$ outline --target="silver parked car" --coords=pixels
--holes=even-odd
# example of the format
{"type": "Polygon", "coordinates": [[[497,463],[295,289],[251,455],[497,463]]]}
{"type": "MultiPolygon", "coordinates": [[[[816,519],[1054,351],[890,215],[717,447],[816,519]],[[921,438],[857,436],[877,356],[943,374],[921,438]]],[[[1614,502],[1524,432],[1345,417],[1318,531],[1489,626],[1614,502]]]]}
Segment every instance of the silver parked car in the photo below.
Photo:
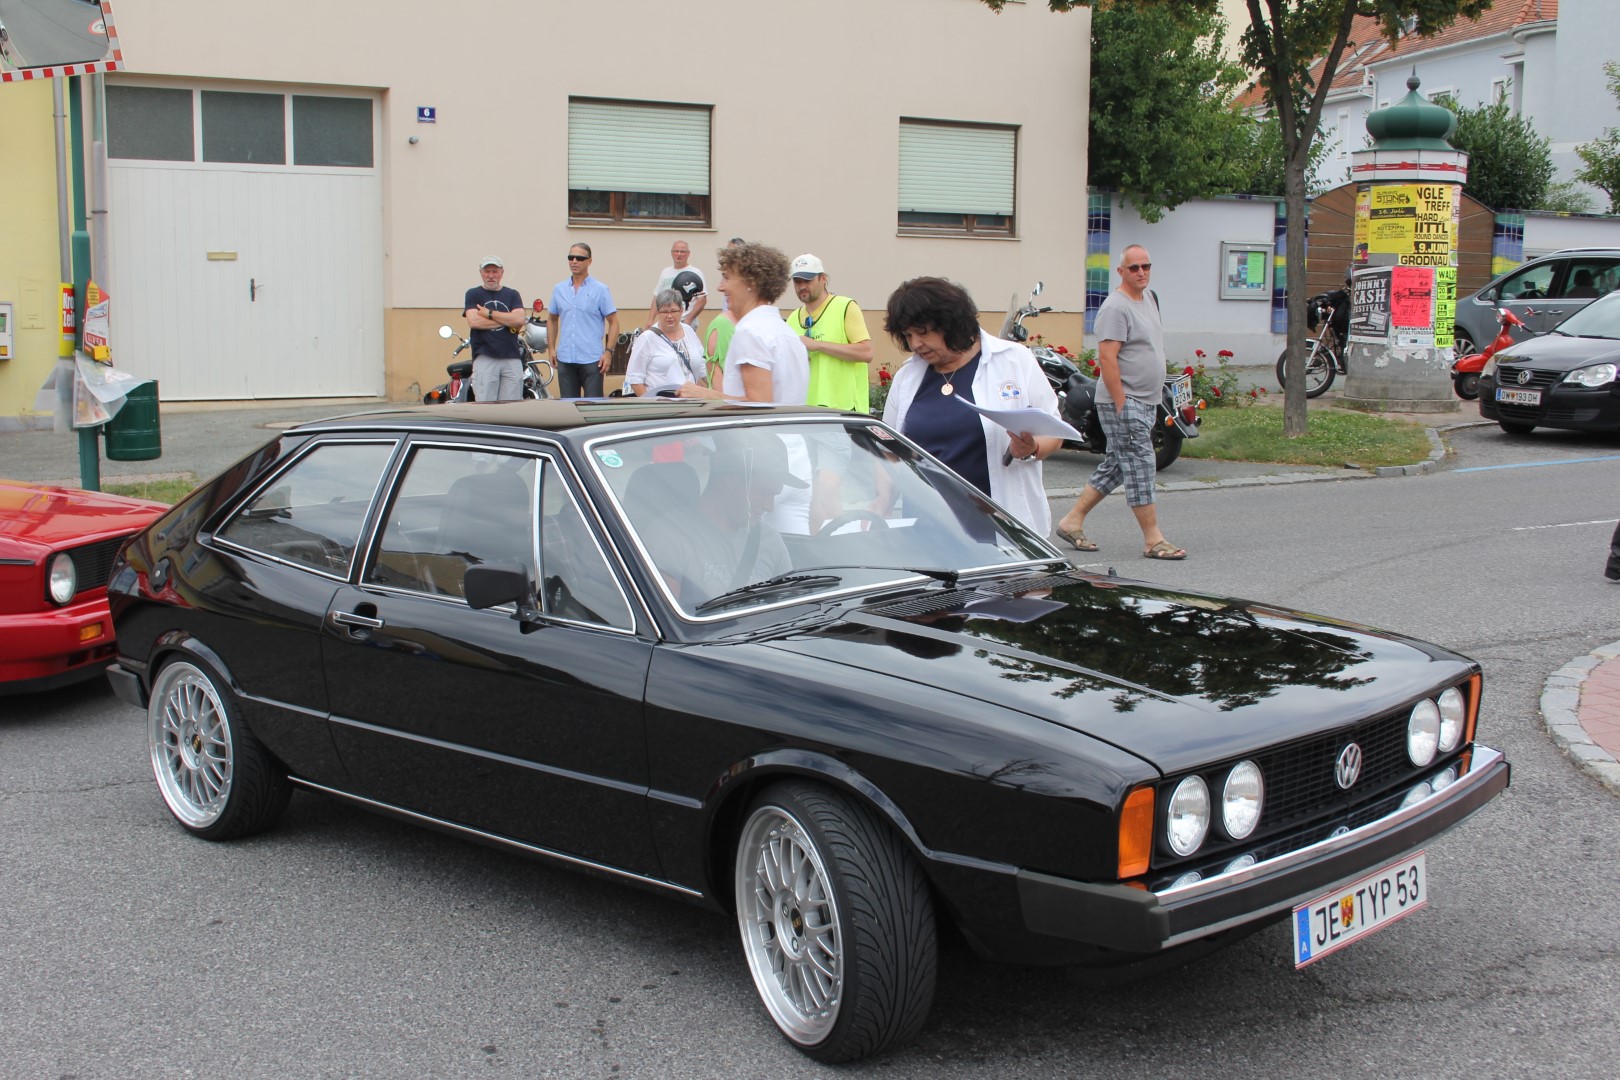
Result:
{"type": "Polygon", "coordinates": [[[1509,309],[1526,324],[1512,331],[1517,341],[1548,332],[1573,313],[1620,284],[1620,248],[1593,248],[1569,248],[1527,261],[1456,304],[1456,356],[1478,352],[1498,334],[1500,307],[1509,309]]]}

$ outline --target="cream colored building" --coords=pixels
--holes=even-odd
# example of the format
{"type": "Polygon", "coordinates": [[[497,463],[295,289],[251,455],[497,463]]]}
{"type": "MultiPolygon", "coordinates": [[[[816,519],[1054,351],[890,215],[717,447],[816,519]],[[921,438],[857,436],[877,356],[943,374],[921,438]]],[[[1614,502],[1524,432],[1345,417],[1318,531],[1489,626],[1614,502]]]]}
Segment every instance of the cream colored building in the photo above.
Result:
{"type": "MultiPolygon", "coordinates": [[[[485,254],[504,258],[507,282],[532,303],[566,276],[565,250],[579,240],[594,247],[593,273],[611,287],[627,327],[642,319],[673,239],[687,240],[696,265],[717,281],[713,252],[735,234],[824,259],[833,290],[859,300],[878,338],[886,296],[905,277],[938,273],[964,283],[995,326],[1010,295],[1042,277],[1057,313],[1036,328],[1079,345],[1083,292],[1089,11],[1053,14],[1042,3],[1012,4],[998,16],[976,0],[828,0],[798,5],[729,0],[703,2],[498,0],[458,7],[419,0],[221,4],[214,0],[119,0],[115,8],[126,70],[106,77],[108,230],[115,358],[121,366],[160,378],[164,400],[368,396],[410,399],[441,380],[448,351],[434,331],[442,322],[461,327],[460,302],[485,254]]],[[[18,396],[1,386],[0,413],[18,396]]],[[[880,339],[880,360],[899,355],[880,339]]]]}

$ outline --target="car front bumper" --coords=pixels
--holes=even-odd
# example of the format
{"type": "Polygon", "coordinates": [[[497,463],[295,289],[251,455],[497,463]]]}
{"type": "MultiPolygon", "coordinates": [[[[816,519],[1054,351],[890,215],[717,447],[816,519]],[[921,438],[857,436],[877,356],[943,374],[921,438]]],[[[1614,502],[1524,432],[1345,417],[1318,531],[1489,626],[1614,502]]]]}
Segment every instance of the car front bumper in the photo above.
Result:
{"type": "Polygon", "coordinates": [[[97,675],[115,656],[114,629],[104,594],[51,610],[0,617],[0,694],[34,692],[97,675]]]}
{"type": "Polygon", "coordinates": [[[1411,851],[1470,816],[1509,785],[1510,768],[1500,751],[1476,744],[1468,770],[1443,789],[1366,824],[1238,870],[1156,892],[1117,883],[1085,883],[1027,871],[1017,873],[1017,891],[1025,929],[1032,934],[1135,954],[1153,954],[1247,925],[1277,918],[1342,882],[1350,881],[1411,851]]]}
{"type": "Polygon", "coordinates": [[[1479,407],[1482,418],[1495,421],[1570,430],[1605,432],[1620,432],[1620,383],[1598,388],[1584,388],[1558,384],[1546,390],[1539,406],[1525,406],[1496,402],[1495,393],[1499,383],[1493,378],[1481,380],[1479,407]]]}

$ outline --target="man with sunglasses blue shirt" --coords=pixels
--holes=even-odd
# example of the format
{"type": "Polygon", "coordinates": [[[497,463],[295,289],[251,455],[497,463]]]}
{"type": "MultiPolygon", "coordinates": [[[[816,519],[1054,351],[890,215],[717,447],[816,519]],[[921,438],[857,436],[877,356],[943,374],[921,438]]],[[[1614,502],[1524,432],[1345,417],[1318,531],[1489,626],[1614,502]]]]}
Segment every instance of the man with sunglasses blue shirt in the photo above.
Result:
{"type": "Polygon", "coordinates": [[[548,334],[557,368],[560,397],[603,397],[603,377],[611,362],[613,345],[618,336],[619,324],[617,309],[607,286],[588,274],[593,255],[587,243],[572,244],[567,257],[570,276],[555,286],[548,315],[548,334]]]}
{"type": "Polygon", "coordinates": [[[865,413],[869,411],[869,364],[873,356],[873,346],[860,307],[851,298],[834,295],[827,290],[827,276],[821,259],[809,253],[798,256],[791,264],[792,285],[802,305],[787,318],[788,325],[804,339],[809,353],[809,384],[807,404],[865,413]]]}

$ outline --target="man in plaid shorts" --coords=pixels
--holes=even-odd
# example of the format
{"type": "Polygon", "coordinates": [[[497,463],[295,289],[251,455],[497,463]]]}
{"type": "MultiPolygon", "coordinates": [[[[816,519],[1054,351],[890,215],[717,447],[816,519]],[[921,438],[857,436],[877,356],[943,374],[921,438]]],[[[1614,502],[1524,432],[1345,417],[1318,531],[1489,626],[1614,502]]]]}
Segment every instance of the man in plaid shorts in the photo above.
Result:
{"type": "Polygon", "coordinates": [[[1056,534],[1079,551],[1096,551],[1099,547],[1085,536],[1083,526],[1087,514],[1121,483],[1144,538],[1144,557],[1163,560],[1184,560],[1186,551],[1168,542],[1159,527],[1154,499],[1156,468],[1151,435],[1167,372],[1158,300],[1148,287],[1152,263],[1147,249],[1134,243],[1124,249],[1117,271],[1121,284],[1100,306],[1095,322],[1100,373],[1095,395],[1095,408],[1108,443],[1107,455],[1094,471],[1072,509],[1057,522],[1056,534]]]}

